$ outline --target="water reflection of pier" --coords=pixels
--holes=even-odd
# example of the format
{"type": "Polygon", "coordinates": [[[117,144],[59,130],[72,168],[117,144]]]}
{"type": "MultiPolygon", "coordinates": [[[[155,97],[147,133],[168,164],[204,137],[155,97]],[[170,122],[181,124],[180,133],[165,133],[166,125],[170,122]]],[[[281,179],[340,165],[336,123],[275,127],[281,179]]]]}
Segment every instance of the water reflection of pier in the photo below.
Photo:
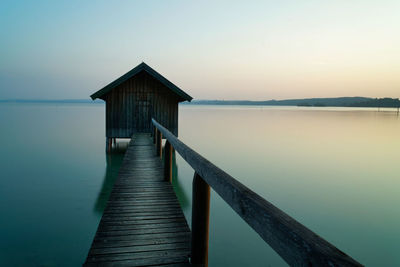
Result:
{"type": "Polygon", "coordinates": [[[118,175],[118,172],[123,160],[123,158],[129,143],[129,141],[120,141],[115,143],[111,153],[106,153],[106,168],[101,189],[97,197],[94,208],[94,211],[100,215],[102,215],[113,186],[116,179],[118,175]]]}

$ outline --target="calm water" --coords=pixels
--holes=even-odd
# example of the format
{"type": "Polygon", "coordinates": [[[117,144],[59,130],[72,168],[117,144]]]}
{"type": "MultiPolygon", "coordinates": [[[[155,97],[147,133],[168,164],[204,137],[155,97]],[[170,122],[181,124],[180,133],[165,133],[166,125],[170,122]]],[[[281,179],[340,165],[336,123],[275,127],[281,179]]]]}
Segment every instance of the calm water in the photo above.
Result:
{"type": "MultiPolygon", "coordinates": [[[[180,111],[180,139],[265,198],[362,263],[371,266],[400,266],[400,163],[400,117],[392,110],[330,108],[181,106],[180,111]]],[[[120,164],[124,154],[105,155],[104,124],[104,106],[79,104],[1,104],[0,159],[0,266],[78,266],[83,263],[120,164]]],[[[285,266],[284,262],[212,191],[210,223],[210,266],[285,266]]],[[[192,169],[177,155],[177,176],[174,180],[174,186],[190,223],[192,169]]]]}

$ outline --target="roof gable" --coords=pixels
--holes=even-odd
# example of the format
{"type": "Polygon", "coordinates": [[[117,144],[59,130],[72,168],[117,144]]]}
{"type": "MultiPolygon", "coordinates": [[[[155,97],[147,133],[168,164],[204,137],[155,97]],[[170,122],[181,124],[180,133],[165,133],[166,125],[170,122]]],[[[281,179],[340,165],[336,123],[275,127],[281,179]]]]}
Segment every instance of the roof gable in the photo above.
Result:
{"type": "Polygon", "coordinates": [[[184,100],[181,101],[191,101],[192,97],[179,88],[160,74],[149,66],[143,62],[122,76],[101,89],[90,96],[94,100],[101,97],[113,89],[126,81],[136,75],[143,71],[147,72],[149,74],[179,96],[184,100]]]}

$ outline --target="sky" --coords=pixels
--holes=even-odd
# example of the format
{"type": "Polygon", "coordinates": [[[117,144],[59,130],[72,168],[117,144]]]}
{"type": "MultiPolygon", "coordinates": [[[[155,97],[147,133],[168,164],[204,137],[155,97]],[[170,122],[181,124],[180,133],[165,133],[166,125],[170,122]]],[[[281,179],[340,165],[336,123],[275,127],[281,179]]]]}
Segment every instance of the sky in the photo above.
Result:
{"type": "Polygon", "coordinates": [[[84,99],[144,61],[172,82],[196,99],[241,99],[258,100],[318,97],[359,96],[400,98],[400,1],[337,0],[271,1],[93,1],[12,1],[2,0],[0,4],[0,99],[84,99]]]}

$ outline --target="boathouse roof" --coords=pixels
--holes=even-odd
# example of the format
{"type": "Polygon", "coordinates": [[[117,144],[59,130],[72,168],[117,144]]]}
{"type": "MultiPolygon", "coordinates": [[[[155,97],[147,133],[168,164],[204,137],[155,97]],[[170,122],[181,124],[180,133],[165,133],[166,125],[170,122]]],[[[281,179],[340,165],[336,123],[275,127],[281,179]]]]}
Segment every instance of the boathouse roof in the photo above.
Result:
{"type": "Polygon", "coordinates": [[[119,85],[138,74],[144,71],[153,77],[176,94],[182,98],[182,101],[191,101],[193,98],[171,82],[156,71],[145,63],[143,62],[128,72],[109,84],[90,96],[94,101],[96,98],[100,98],[107,93],[119,85]]]}

